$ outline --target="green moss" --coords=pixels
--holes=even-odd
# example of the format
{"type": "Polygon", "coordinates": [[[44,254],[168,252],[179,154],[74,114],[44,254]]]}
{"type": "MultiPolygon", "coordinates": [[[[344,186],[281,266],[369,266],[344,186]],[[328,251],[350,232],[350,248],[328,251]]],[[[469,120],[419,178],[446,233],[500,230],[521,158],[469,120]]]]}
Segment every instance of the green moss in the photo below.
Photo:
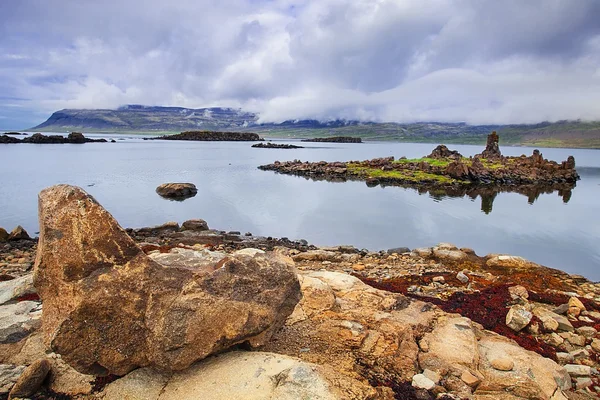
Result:
{"type": "Polygon", "coordinates": [[[451,160],[441,159],[437,159],[425,157],[421,158],[413,159],[400,159],[393,162],[403,164],[413,163],[417,163],[424,162],[429,164],[433,166],[437,166],[444,167],[448,166],[451,162],[451,160]]]}
{"type": "Polygon", "coordinates": [[[460,182],[446,176],[428,173],[420,171],[402,170],[396,170],[386,171],[376,168],[372,168],[361,166],[357,164],[348,164],[347,168],[349,173],[358,176],[365,178],[375,178],[396,179],[402,181],[418,182],[425,181],[432,181],[445,184],[450,184],[460,182]]]}

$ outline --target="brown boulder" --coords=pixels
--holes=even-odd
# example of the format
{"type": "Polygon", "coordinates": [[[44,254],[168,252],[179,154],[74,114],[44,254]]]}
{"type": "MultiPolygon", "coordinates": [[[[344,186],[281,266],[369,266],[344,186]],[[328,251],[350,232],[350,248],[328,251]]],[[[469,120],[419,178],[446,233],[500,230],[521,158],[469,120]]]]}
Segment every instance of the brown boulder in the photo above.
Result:
{"type": "Polygon", "coordinates": [[[29,235],[25,229],[21,226],[20,225],[15,228],[11,232],[8,238],[8,240],[14,241],[15,240],[27,240],[31,239],[29,235]]]}
{"type": "Polygon", "coordinates": [[[502,156],[499,147],[499,137],[494,130],[487,138],[487,142],[485,150],[481,154],[482,157],[488,159],[498,158],[502,156]]]}
{"type": "Polygon", "coordinates": [[[462,156],[459,152],[454,150],[450,150],[444,145],[439,145],[426,157],[429,158],[439,159],[448,158],[458,158],[458,159],[462,158],[462,156]]]}
{"type": "Polygon", "coordinates": [[[204,231],[209,229],[208,225],[206,221],[202,219],[194,219],[192,220],[188,220],[183,223],[180,230],[200,231],[204,231]]]}
{"type": "Polygon", "coordinates": [[[45,342],[68,363],[80,372],[98,375],[110,373],[122,375],[137,367],[154,366],[169,370],[183,370],[195,361],[236,344],[246,342],[253,346],[264,344],[283,323],[301,297],[299,283],[290,260],[273,253],[229,256],[213,264],[200,267],[163,266],[146,256],[106,210],[82,189],[66,185],[57,185],[42,191],[39,196],[40,237],[33,281],[43,302],[43,332],[45,342]]]}
{"type": "Polygon", "coordinates": [[[166,183],[160,185],[156,188],[156,192],[161,196],[167,198],[182,199],[192,197],[197,194],[197,189],[195,185],[191,183],[166,183]]]}
{"type": "Polygon", "coordinates": [[[458,160],[456,160],[449,164],[446,168],[445,173],[451,177],[455,179],[467,179],[469,176],[469,169],[467,165],[458,160]]]}

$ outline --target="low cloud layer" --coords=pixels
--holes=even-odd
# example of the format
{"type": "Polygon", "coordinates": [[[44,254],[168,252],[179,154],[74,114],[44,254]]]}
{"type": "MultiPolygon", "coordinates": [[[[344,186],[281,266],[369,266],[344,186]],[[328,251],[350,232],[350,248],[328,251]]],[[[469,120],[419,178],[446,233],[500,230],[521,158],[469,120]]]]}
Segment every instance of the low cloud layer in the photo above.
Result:
{"type": "Polygon", "coordinates": [[[169,105],[190,107],[231,106],[261,113],[261,121],[275,122],[299,118],[331,119],[336,118],[407,122],[416,121],[463,121],[474,124],[499,123],[530,123],[568,119],[600,120],[600,3],[596,0],[506,0],[318,0],[182,0],[171,2],[155,0],[55,0],[0,1],[0,127],[26,128],[46,119],[52,111],[64,108],[114,108],[124,104],[169,105]]]}

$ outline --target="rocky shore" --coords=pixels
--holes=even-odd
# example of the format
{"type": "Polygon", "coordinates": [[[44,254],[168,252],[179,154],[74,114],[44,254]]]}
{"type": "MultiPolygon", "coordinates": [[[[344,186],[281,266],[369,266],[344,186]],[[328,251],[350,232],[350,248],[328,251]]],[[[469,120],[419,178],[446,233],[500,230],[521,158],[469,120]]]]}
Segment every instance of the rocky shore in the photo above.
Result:
{"type": "Polygon", "coordinates": [[[5,134],[0,137],[0,144],[16,144],[21,143],[44,144],[71,144],[94,143],[106,143],[107,139],[92,139],[85,137],[82,133],[76,132],[71,132],[66,138],[61,135],[44,135],[40,133],[36,133],[23,139],[18,139],[15,137],[5,134]]]}
{"type": "Polygon", "coordinates": [[[40,193],[40,239],[31,239],[21,227],[0,237],[0,398],[65,399],[298,399],[595,399],[600,388],[600,285],[579,276],[548,268],[515,256],[494,254],[479,257],[473,250],[443,243],[429,248],[397,248],[374,253],[349,246],[318,248],[302,240],[296,241],[214,230],[203,220],[167,223],[156,227],[123,230],[106,210],[79,188],[59,184],[40,193]]]}
{"type": "Polygon", "coordinates": [[[508,157],[501,154],[498,144],[498,136],[493,132],[488,138],[486,149],[480,154],[474,157],[467,158],[443,145],[437,146],[430,155],[419,159],[412,159],[390,157],[361,161],[335,162],[303,162],[299,160],[281,162],[260,166],[259,169],[281,173],[334,181],[356,180],[365,181],[369,186],[382,185],[396,185],[412,187],[426,186],[440,188],[450,188],[471,185],[502,185],[507,186],[530,185],[558,185],[573,187],[579,178],[575,168],[575,159],[571,156],[561,163],[546,160],[538,150],[534,150],[532,156],[508,157]]]}
{"type": "Polygon", "coordinates": [[[334,137],[325,137],[319,138],[303,139],[302,142],[320,142],[343,143],[362,143],[362,139],[357,137],[336,136],[334,137]]]}
{"type": "Polygon", "coordinates": [[[264,140],[257,133],[243,132],[227,132],[205,131],[187,131],[179,134],[162,136],[152,139],[155,140],[177,140],[200,141],[260,141],[264,140]]]}

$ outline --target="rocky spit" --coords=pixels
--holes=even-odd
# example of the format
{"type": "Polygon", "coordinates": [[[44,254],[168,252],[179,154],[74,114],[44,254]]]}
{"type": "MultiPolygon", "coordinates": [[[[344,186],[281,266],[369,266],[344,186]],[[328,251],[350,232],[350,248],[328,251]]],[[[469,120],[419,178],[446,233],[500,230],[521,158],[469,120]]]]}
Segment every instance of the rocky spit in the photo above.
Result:
{"type": "Polygon", "coordinates": [[[251,147],[256,148],[260,148],[279,149],[296,149],[305,148],[302,146],[300,146],[288,144],[278,144],[269,142],[267,143],[258,143],[251,146],[251,147]]]}
{"type": "Polygon", "coordinates": [[[362,143],[362,139],[358,137],[336,136],[334,137],[325,137],[319,138],[303,139],[302,142],[321,142],[342,143],[362,143]]]}
{"type": "Polygon", "coordinates": [[[357,180],[366,181],[368,186],[383,185],[397,185],[413,187],[446,188],[451,189],[456,187],[474,185],[502,185],[507,186],[530,185],[569,185],[572,189],[579,177],[575,169],[575,159],[571,156],[561,163],[546,160],[538,150],[534,150],[532,156],[508,157],[502,155],[498,145],[498,136],[494,132],[488,136],[488,142],[484,151],[475,157],[467,158],[443,145],[438,146],[427,156],[420,159],[410,160],[403,157],[397,160],[393,157],[379,158],[370,160],[341,162],[303,162],[299,160],[281,162],[276,160],[273,164],[264,165],[257,167],[262,170],[307,177],[313,179],[324,179],[334,181],[357,180]]]}
{"type": "Polygon", "coordinates": [[[60,184],[40,192],[40,238],[32,240],[22,228],[0,233],[0,398],[65,399],[435,399],[595,399],[600,388],[599,362],[600,346],[600,285],[578,276],[547,268],[515,256],[495,254],[479,257],[473,250],[444,243],[428,248],[397,248],[374,253],[349,246],[319,248],[304,242],[213,230],[201,219],[137,229],[122,229],[106,210],[80,188],[60,184]]]}

